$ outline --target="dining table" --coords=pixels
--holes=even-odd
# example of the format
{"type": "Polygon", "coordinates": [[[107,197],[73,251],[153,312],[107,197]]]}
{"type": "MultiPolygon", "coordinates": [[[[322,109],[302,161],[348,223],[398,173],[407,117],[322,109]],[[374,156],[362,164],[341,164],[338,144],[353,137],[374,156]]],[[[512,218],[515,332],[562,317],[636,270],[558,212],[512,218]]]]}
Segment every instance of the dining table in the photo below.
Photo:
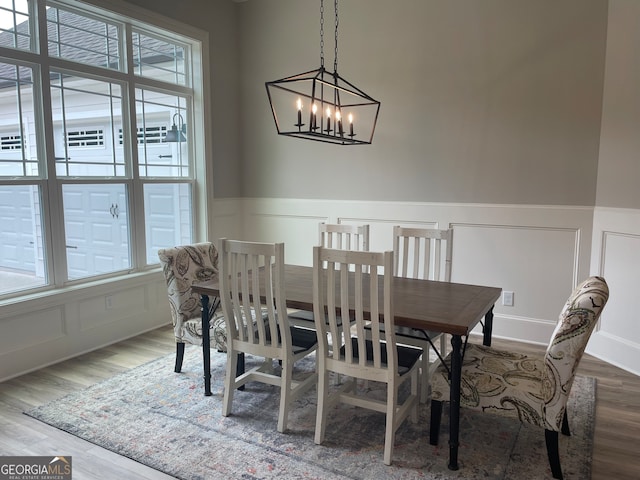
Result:
{"type": "MultiPolygon", "coordinates": [[[[476,326],[482,323],[483,345],[491,346],[493,320],[493,309],[502,292],[501,288],[486,286],[398,277],[394,277],[392,291],[395,325],[447,334],[451,336],[449,439],[449,469],[458,471],[461,371],[464,351],[463,344],[476,326]]],[[[285,268],[285,297],[288,308],[313,312],[313,267],[287,264],[285,268]]],[[[212,313],[212,305],[218,305],[219,289],[218,277],[211,280],[193,284],[192,290],[201,296],[202,308],[203,354],[205,395],[211,395],[211,385],[209,335],[209,323],[212,313]],[[210,297],[215,300],[210,303],[210,297]]]]}

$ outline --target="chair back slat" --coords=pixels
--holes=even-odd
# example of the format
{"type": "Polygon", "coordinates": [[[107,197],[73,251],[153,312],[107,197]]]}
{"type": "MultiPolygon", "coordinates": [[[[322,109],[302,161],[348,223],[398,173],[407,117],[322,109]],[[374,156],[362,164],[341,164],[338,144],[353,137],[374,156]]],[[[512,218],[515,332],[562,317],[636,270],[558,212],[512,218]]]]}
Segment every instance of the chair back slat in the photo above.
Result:
{"type": "Polygon", "coordinates": [[[394,272],[396,276],[412,278],[445,281],[451,281],[452,247],[452,229],[437,229],[411,228],[395,226],[393,231],[395,260],[394,265],[394,272]],[[444,268],[441,267],[444,262],[444,268]]]}

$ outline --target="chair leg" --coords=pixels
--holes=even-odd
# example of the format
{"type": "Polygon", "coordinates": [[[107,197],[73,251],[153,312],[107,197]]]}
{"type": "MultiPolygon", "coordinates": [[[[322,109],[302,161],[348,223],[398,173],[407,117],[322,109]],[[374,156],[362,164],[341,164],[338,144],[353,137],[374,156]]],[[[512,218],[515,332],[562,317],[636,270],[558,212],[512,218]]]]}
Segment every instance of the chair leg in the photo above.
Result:
{"type": "Polygon", "coordinates": [[[175,367],[174,369],[175,373],[180,373],[181,371],[184,355],[185,347],[185,343],[183,342],[177,342],[176,345],[176,356],[175,367]]]}
{"type": "Polygon", "coordinates": [[[229,348],[228,350],[227,357],[225,384],[223,399],[223,408],[222,415],[226,417],[231,413],[233,399],[235,387],[236,375],[238,363],[238,355],[229,348]]]}
{"type": "Polygon", "coordinates": [[[415,401],[411,410],[410,418],[412,423],[418,423],[418,410],[420,390],[420,378],[416,369],[411,374],[412,376],[410,380],[411,384],[411,396],[414,396],[418,399],[415,401]]]}
{"type": "Polygon", "coordinates": [[[329,376],[327,371],[320,368],[318,370],[318,386],[317,384],[318,399],[316,417],[316,422],[314,440],[314,444],[320,444],[324,441],[328,407],[329,400],[328,397],[328,390],[329,376]]]}
{"type": "Polygon", "coordinates": [[[447,342],[446,338],[448,334],[442,333],[440,337],[440,346],[441,352],[440,350],[440,354],[444,359],[446,356],[447,342]]]}
{"type": "Polygon", "coordinates": [[[566,407],[564,413],[563,417],[563,421],[561,431],[565,436],[571,436],[568,420],[567,410],[566,407]]]}
{"type": "Polygon", "coordinates": [[[442,414],[443,402],[441,401],[431,400],[431,410],[430,433],[430,445],[438,445],[438,440],[440,428],[442,414]]]}
{"type": "Polygon", "coordinates": [[[278,432],[282,433],[286,432],[288,413],[291,402],[292,392],[292,374],[293,362],[289,359],[282,363],[282,368],[280,382],[280,403],[277,428],[278,432]]]}
{"type": "Polygon", "coordinates": [[[545,438],[549,462],[553,478],[561,480],[563,479],[560,462],[558,444],[558,432],[546,429],[545,430],[545,438]]]}
{"type": "Polygon", "coordinates": [[[386,427],[384,449],[383,461],[385,465],[392,465],[392,460],[395,440],[396,424],[396,408],[398,396],[398,390],[396,386],[388,383],[387,386],[387,397],[386,420],[386,427]]]}

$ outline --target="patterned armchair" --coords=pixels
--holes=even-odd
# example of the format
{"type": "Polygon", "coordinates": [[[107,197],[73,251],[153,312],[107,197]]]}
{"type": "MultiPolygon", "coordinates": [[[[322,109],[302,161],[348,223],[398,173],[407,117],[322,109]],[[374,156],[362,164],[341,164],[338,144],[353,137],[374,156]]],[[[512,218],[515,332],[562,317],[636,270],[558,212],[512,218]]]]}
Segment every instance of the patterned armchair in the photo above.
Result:
{"type": "MultiPolygon", "coordinates": [[[[569,435],[566,407],[568,398],[578,365],[594,327],[608,298],[609,292],[607,284],[603,278],[591,277],[578,286],[566,302],[544,357],[538,358],[478,345],[468,344],[464,353],[461,382],[461,406],[476,410],[514,417],[523,422],[544,428],[549,461],[553,477],[563,479],[558,450],[558,432],[569,435]]],[[[431,444],[437,445],[443,402],[449,400],[449,388],[448,371],[451,362],[448,356],[444,364],[439,366],[432,378],[431,444]]]]}
{"type": "MultiPolygon", "coordinates": [[[[218,251],[213,243],[206,242],[158,250],[158,254],[163,270],[167,285],[169,302],[177,347],[176,354],[175,372],[180,373],[182,365],[185,343],[202,346],[201,296],[191,291],[191,287],[193,283],[210,280],[218,275],[218,251]]],[[[226,351],[226,332],[225,321],[221,311],[213,314],[210,324],[211,347],[216,348],[220,351],[226,351]]]]}

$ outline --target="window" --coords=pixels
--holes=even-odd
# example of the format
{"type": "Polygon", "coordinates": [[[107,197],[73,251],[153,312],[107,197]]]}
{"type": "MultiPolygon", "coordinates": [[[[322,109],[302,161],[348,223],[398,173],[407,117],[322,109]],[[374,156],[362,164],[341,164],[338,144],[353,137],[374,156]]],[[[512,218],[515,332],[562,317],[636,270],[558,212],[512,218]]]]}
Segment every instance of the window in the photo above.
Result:
{"type": "Polygon", "coordinates": [[[191,128],[204,106],[194,104],[202,89],[201,71],[192,67],[201,64],[199,40],[73,0],[1,0],[0,5],[0,237],[0,298],[20,294],[29,289],[53,288],[141,271],[158,264],[157,249],[193,241],[197,162],[203,162],[202,148],[191,128]],[[127,62],[127,51],[133,53],[127,62]]]}
{"type": "Polygon", "coordinates": [[[3,0],[0,4],[0,46],[21,49],[32,49],[32,44],[31,39],[32,37],[30,21],[29,4],[28,0],[3,0]]]}

